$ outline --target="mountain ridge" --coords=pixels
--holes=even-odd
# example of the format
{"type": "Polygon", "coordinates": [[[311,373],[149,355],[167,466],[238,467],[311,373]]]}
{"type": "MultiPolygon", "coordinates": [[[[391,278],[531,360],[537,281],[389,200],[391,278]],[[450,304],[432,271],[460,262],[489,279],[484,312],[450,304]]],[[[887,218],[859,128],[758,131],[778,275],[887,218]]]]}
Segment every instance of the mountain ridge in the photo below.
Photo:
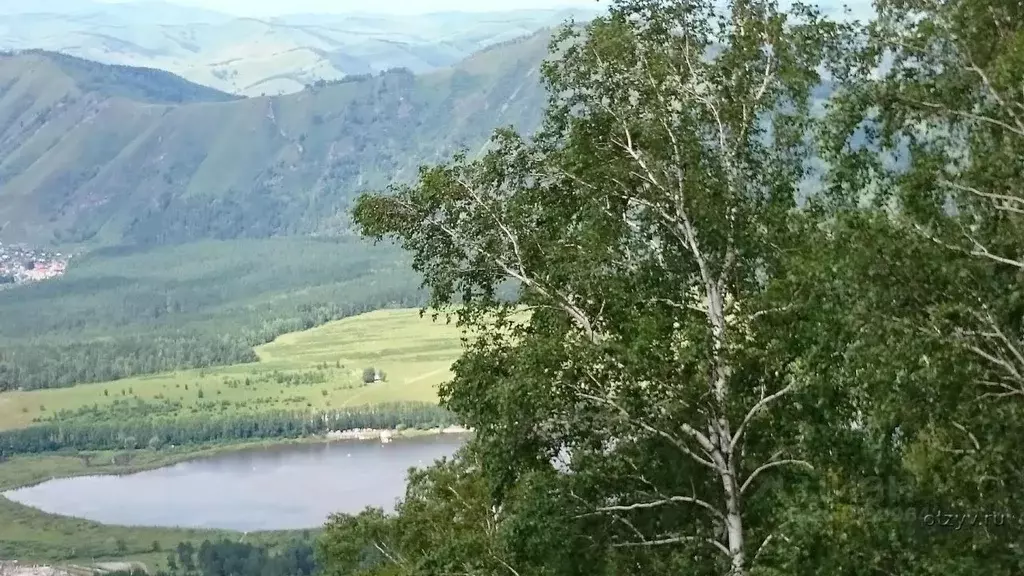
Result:
{"type": "Polygon", "coordinates": [[[78,80],[83,91],[117,87],[131,91],[140,89],[144,92],[126,96],[159,104],[159,100],[150,100],[156,93],[146,93],[146,90],[158,84],[169,90],[164,95],[165,103],[181,103],[189,101],[224,101],[237,100],[243,97],[192,82],[176,74],[161,69],[142,66],[106,65],[67,54],[39,49],[26,49],[0,52],[0,59],[18,57],[31,57],[36,56],[54,63],[70,76],[78,80]],[[93,86],[81,86],[81,82],[92,82],[93,86]],[[102,75],[110,78],[96,78],[102,75]]]}
{"type": "Polygon", "coordinates": [[[334,82],[324,82],[298,93],[281,96],[245,98],[194,88],[191,101],[177,103],[158,98],[140,99],[148,90],[136,87],[134,95],[125,92],[123,77],[156,83],[154,90],[188,91],[184,80],[170,74],[93,64],[37,51],[0,58],[0,240],[44,244],[169,244],[208,238],[264,237],[293,234],[346,234],[348,227],[346,210],[354,194],[412,176],[419,164],[438,160],[460,149],[479,150],[496,127],[510,125],[528,132],[538,125],[546,97],[539,81],[539,63],[546,57],[550,29],[470,56],[454,67],[420,75],[401,69],[334,82]],[[115,84],[115,89],[91,78],[67,73],[68,62],[115,84]]]}
{"type": "Polygon", "coordinates": [[[335,80],[350,74],[373,73],[400,66],[421,74],[453,65],[486,46],[529,35],[539,29],[558,25],[568,19],[590,19],[599,11],[579,9],[521,10],[477,13],[442,12],[413,16],[389,15],[297,15],[267,18],[244,18],[196,10],[196,16],[188,17],[190,8],[168,4],[169,8],[147,12],[142,4],[89,4],[68,13],[26,13],[0,7],[0,49],[45,49],[103,63],[150,67],[170,71],[193,82],[236,94],[251,96],[294,93],[319,80],[335,80]]]}

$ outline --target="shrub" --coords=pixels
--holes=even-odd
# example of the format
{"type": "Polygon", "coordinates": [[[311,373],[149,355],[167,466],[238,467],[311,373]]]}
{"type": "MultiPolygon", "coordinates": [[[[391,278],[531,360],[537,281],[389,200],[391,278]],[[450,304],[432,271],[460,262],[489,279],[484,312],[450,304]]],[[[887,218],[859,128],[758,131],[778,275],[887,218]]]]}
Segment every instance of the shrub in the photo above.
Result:
{"type": "Polygon", "coordinates": [[[368,384],[376,381],[377,377],[377,371],[374,367],[369,367],[363,369],[362,378],[363,382],[368,384]]]}

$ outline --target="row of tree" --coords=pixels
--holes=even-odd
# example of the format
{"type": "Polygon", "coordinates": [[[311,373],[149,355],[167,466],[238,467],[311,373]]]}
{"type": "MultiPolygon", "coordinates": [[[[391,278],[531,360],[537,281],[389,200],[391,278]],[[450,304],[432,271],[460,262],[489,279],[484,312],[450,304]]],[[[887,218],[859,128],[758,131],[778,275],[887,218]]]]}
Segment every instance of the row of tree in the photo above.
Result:
{"type": "Polygon", "coordinates": [[[414,474],[397,516],[375,511],[332,519],[319,548],[325,575],[499,575],[1016,575],[1024,573],[1024,474],[1024,91],[1024,4],[999,0],[877,0],[871,23],[831,20],[808,6],[764,0],[614,0],[609,14],[590,23],[585,32],[563,31],[544,73],[550,97],[544,128],[529,142],[508,130],[498,133],[487,155],[422,169],[418,183],[362,198],[353,213],[366,236],[396,238],[411,252],[438,308],[462,296],[457,321],[481,335],[454,366],[454,379],[442,389],[443,403],[477,433],[457,458],[414,474]],[[493,296],[493,286],[512,278],[522,285],[520,303],[535,310],[528,321],[493,296]],[[833,90],[825,106],[814,98],[822,84],[833,90]]]}
{"type": "Polygon", "coordinates": [[[157,572],[157,576],[311,576],[316,568],[313,545],[303,540],[296,540],[273,549],[267,546],[227,540],[213,542],[206,540],[197,548],[190,542],[183,542],[172,552],[167,555],[167,571],[157,572]]]}
{"type": "Polygon", "coordinates": [[[94,451],[103,450],[130,450],[140,448],[159,449],[168,445],[180,446],[257,439],[296,438],[325,433],[331,430],[415,428],[424,429],[449,426],[457,422],[450,412],[436,405],[427,403],[396,403],[349,408],[326,412],[273,411],[229,414],[202,414],[170,417],[147,415],[109,420],[94,420],[88,417],[42,423],[25,428],[0,432],[0,452],[8,455],[66,450],[94,451]]]}
{"type": "Polygon", "coordinates": [[[200,334],[183,334],[174,336],[136,336],[90,342],[50,343],[27,346],[9,347],[0,351],[0,391],[66,387],[81,383],[119,380],[133,375],[259,361],[249,340],[243,334],[235,337],[200,334]]]}

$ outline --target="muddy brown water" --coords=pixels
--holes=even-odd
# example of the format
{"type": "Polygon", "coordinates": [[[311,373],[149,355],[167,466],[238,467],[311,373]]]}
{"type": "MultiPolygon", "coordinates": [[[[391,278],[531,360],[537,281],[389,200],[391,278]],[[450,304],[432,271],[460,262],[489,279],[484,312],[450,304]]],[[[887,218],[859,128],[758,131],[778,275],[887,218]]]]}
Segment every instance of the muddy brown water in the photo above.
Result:
{"type": "Polygon", "coordinates": [[[244,531],[303,529],[321,526],[333,512],[356,513],[369,506],[391,510],[404,493],[408,468],[427,466],[439,458],[452,455],[468,438],[462,435],[439,435],[396,440],[385,445],[377,441],[337,441],[328,443],[287,445],[234,452],[125,476],[93,476],[59,479],[5,493],[9,499],[50,513],[72,516],[115,525],[210,528],[244,531]]]}

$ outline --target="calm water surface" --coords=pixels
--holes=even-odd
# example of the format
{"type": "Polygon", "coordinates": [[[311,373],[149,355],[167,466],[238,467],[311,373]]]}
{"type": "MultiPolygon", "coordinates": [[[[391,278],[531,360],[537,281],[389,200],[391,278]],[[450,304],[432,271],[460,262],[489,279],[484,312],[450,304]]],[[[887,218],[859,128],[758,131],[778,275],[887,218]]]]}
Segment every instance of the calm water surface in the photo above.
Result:
{"type": "Polygon", "coordinates": [[[357,512],[370,505],[392,510],[397,499],[404,495],[406,474],[409,467],[429,465],[438,458],[452,455],[467,439],[460,435],[441,435],[397,440],[387,445],[376,441],[351,441],[271,447],[231,453],[125,476],[99,476],[59,479],[3,494],[12,500],[48,512],[119,525],[216,528],[246,531],[317,528],[334,512],[357,512]]]}

